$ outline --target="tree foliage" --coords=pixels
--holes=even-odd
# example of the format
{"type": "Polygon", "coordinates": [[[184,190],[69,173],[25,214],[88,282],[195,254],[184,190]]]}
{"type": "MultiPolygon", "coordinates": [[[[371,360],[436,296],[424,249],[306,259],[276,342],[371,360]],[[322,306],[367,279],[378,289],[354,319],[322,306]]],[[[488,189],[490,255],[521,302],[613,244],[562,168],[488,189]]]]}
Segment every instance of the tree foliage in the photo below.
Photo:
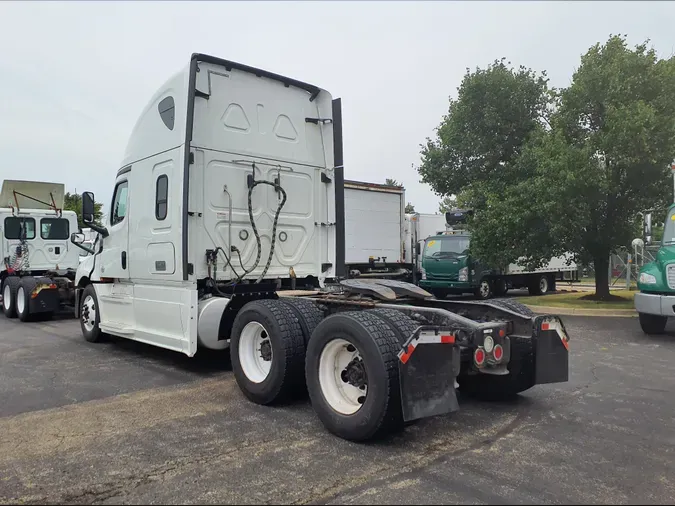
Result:
{"type": "MultiPolygon", "coordinates": [[[[82,221],[82,198],[80,194],[66,192],[64,196],[64,210],[69,210],[77,213],[78,221],[78,225],[80,229],[87,227],[82,221]]],[[[100,226],[102,217],[102,204],[98,202],[95,202],[94,209],[95,210],[94,217],[94,223],[100,226]]]]}
{"type": "Polygon", "coordinates": [[[544,127],[548,113],[549,95],[545,73],[539,74],[522,66],[515,70],[509,67],[510,62],[503,59],[494,62],[485,69],[478,68],[473,74],[468,70],[459,88],[457,99],[451,99],[448,111],[437,130],[436,139],[426,139],[426,144],[422,146],[422,163],[418,169],[424,183],[428,183],[437,194],[444,195],[456,195],[473,187],[487,185],[497,187],[514,179],[509,162],[518,156],[524,142],[534,130],[544,127]]]}
{"type": "Polygon", "coordinates": [[[385,185],[398,187],[402,187],[402,184],[400,183],[395,179],[390,178],[386,178],[385,181],[385,185]]]}
{"type": "Polygon", "coordinates": [[[456,197],[452,196],[445,196],[439,203],[438,212],[442,214],[457,208],[457,201],[456,197]]]}
{"type": "Polygon", "coordinates": [[[436,191],[458,194],[458,200],[468,203],[476,211],[470,223],[472,253],[492,265],[501,266],[517,261],[530,267],[540,266],[554,256],[569,252],[580,262],[593,261],[596,269],[596,293],[604,298],[609,296],[607,277],[609,255],[621,247],[628,246],[639,231],[639,213],[647,209],[663,209],[673,198],[668,164],[675,158],[675,59],[661,60],[645,43],[629,49],[623,36],[611,36],[605,44],[595,44],[583,57],[569,87],[554,93],[549,92],[544,78],[528,70],[510,71],[502,64],[465,76],[457,101],[451,101],[450,112],[439,128],[439,138],[423,147],[420,174],[436,191]]]}
{"type": "Polygon", "coordinates": [[[415,207],[409,202],[408,202],[405,207],[405,212],[406,214],[410,214],[415,213],[415,207]]]}

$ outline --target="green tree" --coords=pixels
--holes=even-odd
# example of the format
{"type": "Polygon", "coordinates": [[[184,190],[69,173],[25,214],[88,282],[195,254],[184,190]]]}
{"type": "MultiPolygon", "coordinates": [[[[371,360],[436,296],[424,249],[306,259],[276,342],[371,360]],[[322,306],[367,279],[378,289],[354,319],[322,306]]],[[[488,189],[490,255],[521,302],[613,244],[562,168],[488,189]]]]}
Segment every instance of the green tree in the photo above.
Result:
{"type": "Polygon", "coordinates": [[[398,187],[402,187],[402,184],[397,181],[396,179],[386,178],[385,183],[385,185],[398,187]]]}
{"type": "MultiPolygon", "coordinates": [[[[87,227],[81,220],[82,202],[82,196],[80,194],[66,192],[64,196],[64,210],[68,210],[76,212],[78,217],[78,225],[80,229],[87,227]]],[[[94,210],[95,208],[94,219],[95,224],[101,226],[102,210],[102,204],[95,201],[94,210]]]]}
{"type": "Polygon", "coordinates": [[[536,130],[546,128],[551,100],[545,73],[538,74],[522,66],[517,69],[510,68],[510,63],[503,59],[494,62],[485,69],[468,70],[458,90],[457,99],[450,99],[449,109],[438,128],[434,139],[427,138],[426,144],[421,145],[422,164],[417,169],[424,183],[428,183],[438,195],[458,195],[465,192],[464,200],[474,208],[481,208],[489,191],[514,182],[516,176],[511,167],[512,161],[517,158],[526,139],[536,130]]]}
{"type": "Polygon", "coordinates": [[[596,269],[596,293],[601,299],[609,296],[607,273],[609,255],[618,248],[628,246],[636,234],[632,225],[638,212],[651,207],[663,208],[672,198],[669,166],[675,154],[675,58],[664,60],[657,57],[655,50],[647,47],[646,42],[629,49],[624,36],[611,36],[604,45],[596,44],[582,57],[580,66],[573,76],[572,84],[561,93],[559,111],[556,118],[556,127],[568,150],[580,163],[573,165],[558,165],[546,177],[551,183],[560,182],[573,189],[563,207],[555,230],[568,249],[585,260],[592,259],[596,269]]]}
{"type": "Polygon", "coordinates": [[[415,213],[415,207],[409,201],[405,207],[405,212],[406,214],[410,214],[415,213]]]}
{"type": "Polygon", "coordinates": [[[608,261],[611,253],[622,247],[628,247],[639,232],[639,211],[651,208],[663,208],[671,199],[669,165],[675,152],[675,59],[659,60],[653,50],[642,44],[629,48],[624,37],[612,36],[604,45],[596,44],[583,56],[570,86],[559,93],[557,110],[551,117],[551,130],[540,131],[529,137],[511,168],[520,176],[500,190],[487,193],[485,206],[474,216],[472,249],[483,258],[504,263],[523,257],[525,265],[538,266],[552,256],[570,251],[579,263],[595,265],[596,298],[609,299],[608,261]]]}
{"type": "Polygon", "coordinates": [[[457,208],[457,201],[456,197],[452,196],[445,196],[439,203],[438,212],[443,214],[453,209],[457,208]]]}

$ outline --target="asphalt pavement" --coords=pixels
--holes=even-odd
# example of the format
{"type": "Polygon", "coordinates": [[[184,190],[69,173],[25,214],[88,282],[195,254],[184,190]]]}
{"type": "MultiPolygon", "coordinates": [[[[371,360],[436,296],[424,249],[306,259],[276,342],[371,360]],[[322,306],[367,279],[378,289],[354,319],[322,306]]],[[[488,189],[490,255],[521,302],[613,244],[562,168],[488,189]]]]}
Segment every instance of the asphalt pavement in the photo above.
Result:
{"type": "Polygon", "coordinates": [[[400,434],[376,443],[356,444],[336,438],[323,428],[306,400],[275,408],[256,406],[245,399],[235,383],[226,353],[193,359],[122,339],[94,345],[83,340],[76,320],[23,324],[0,316],[0,503],[158,503],[431,504],[450,503],[533,504],[590,503],[671,504],[675,499],[675,396],[671,395],[675,387],[675,326],[663,337],[644,336],[636,319],[616,318],[563,317],[571,338],[570,382],[537,386],[510,403],[490,403],[461,398],[459,412],[418,422],[400,434]]]}

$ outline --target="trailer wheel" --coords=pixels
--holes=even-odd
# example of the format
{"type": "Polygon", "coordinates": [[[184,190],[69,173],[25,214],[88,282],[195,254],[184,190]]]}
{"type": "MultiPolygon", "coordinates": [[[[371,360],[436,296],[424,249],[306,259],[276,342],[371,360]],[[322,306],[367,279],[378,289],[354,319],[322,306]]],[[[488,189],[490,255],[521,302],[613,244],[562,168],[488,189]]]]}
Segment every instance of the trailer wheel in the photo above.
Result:
{"type": "Polygon", "coordinates": [[[16,276],[7,276],[4,281],[2,290],[3,298],[3,312],[7,318],[14,318],[17,316],[16,311],[16,296],[18,287],[20,283],[20,278],[16,276]]]}
{"type": "Polygon", "coordinates": [[[638,313],[639,318],[639,322],[643,332],[649,335],[656,335],[664,333],[665,327],[667,323],[667,317],[665,316],[642,313],[638,313]]]}
{"type": "Polygon", "coordinates": [[[530,295],[534,296],[538,296],[543,295],[548,292],[549,288],[549,278],[547,274],[537,276],[535,275],[531,276],[528,285],[528,290],[530,295]]]}
{"type": "Polygon", "coordinates": [[[475,290],[474,294],[476,298],[482,300],[486,300],[491,298],[493,294],[492,285],[489,279],[483,278],[480,282],[478,286],[475,290]]]}
{"type": "Polygon", "coordinates": [[[239,312],[233,322],[230,345],[231,362],[237,384],[248,399],[258,404],[266,405],[285,400],[293,393],[302,390],[305,345],[301,326],[293,311],[281,300],[258,300],[247,303],[239,312]]]}
{"type": "Polygon", "coordinates": [[[16,310],[19,320],[23,322],[29,322],[35,315],[30,314],[30,301],[31,295],[37,284],[37,280],[29,275],[21,278],[17,291],[16,300],[16,310]]]}
{"type": "Polygon", "coordinates": [[[501,297],[507,294],[508,290],[508,285],[505,279],[501,278],[498,278],[494,280],[494,293],[497,297],[501,297]]]}
{"type": "Polygon", "coordinates": [[[309,341],[305,367],[307,386],[312,406],[325,427],[331,432],[347,440],[362,441],[383,435],[403,428],[397,353],[400,349],[400,344],[395,332],[376,315],[358,311],[350,311],[329,316],[318,325],[309,341]]]}
{"type": "Polygon", "coordinates": [[[305,344],[307,344],[314,330],[323,319],[324,314],[315,302],[296,297],[282,297],[279,300],[287,305],[297,318],[301,327],[305,344]]]}
{"type": "Polygon", "coordinates": [[[93,285],[90,284],[85,287],[81,297],[80,316],[80,322],[82,333],[86,341],[91,342],[99,342],[105,337],[100,328],[100,317],[96,293],[93,285]]]}

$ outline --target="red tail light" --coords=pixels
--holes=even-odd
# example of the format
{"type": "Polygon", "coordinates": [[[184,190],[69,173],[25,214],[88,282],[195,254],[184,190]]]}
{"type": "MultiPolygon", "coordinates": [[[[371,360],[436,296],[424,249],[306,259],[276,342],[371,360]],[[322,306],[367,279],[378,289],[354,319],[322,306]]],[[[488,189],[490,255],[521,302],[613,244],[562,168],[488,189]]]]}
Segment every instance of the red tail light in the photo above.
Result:
{"type": "Polygon", "coordinates": [[[493,351],[493,355],[495,360],[500,362],[503,357],[503,349],[501,345],[496,345],[493,351]]]}
{"type": "Polygon", "coordinates": [[[477,366],[480,366],[484,364],[486,357],[485,351],[481,348],[477,348],[474,353],[474,361],[477,366]]]}

